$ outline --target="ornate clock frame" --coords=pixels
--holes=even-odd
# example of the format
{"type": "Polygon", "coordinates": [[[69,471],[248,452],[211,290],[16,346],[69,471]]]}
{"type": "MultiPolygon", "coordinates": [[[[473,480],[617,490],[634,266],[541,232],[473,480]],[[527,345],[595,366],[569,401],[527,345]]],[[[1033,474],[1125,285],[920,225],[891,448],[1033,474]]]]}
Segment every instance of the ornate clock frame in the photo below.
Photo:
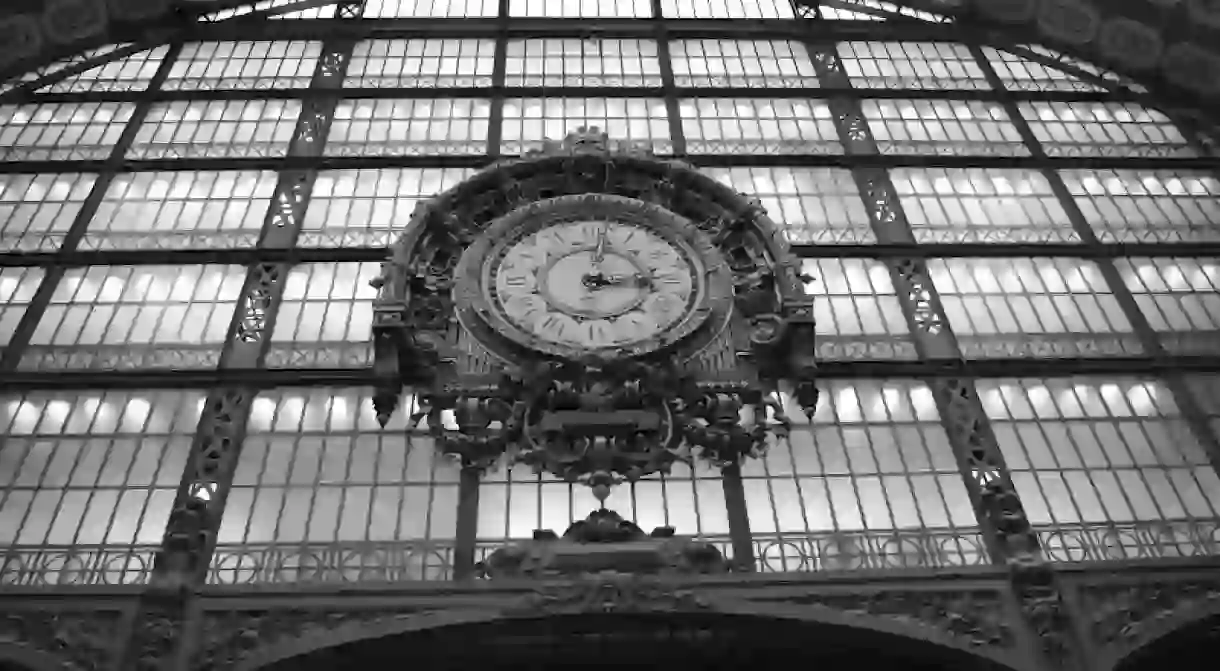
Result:
{"type": "Polygon", "coordinates": [[[375,410],[384,427],[407,388],[417,395],[422,406],[410,421],[413,426],[426,417],[439,449],[459,459],[466,468],[489,468],[507,454],[571,481],[585,481],[603,500],[611,485],[661,471],[696,454],[720,464],[735,463],[764,449],[768,435],[785,431],[784,396],[811,416],[817,403],[813,307],[799,263],[759,200],[734,191],[683,161],[663,158],[611,140],[596,128],[581,129],[522,157],[496,162],[460,184],[418,205],[374,282],[375,410]],[[511,226],[535,216],[554,216],[554,202],[585,202],[594,215],[630,211],[660,222],[696,248],[709,265],[706,298],[698,317],[639,352],[552,352],[497,334],[476,291],[474,261],[462,262],[465,249],[490,245],[511,226]]]}

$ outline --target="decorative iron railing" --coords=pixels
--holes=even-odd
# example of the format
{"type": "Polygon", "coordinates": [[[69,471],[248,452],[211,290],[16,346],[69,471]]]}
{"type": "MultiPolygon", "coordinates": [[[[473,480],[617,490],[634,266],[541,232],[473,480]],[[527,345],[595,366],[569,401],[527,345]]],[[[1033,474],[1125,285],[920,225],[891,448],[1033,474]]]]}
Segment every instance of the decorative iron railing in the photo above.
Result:
{"type": "MultiPolygon", "coordinates": [[[[453,580],[454,541],[388,541],[218,546],[207,576],[209,584],[286,584],[427,581],[453,580]]],[[[809,534],[756,534],[754,538],[755,570],[762,573],[924,569],[984,565],[990,561],[981,532],[976,529],[931,529],[903,531],[874,531],[809,534]]],[[[1220,555],[1220,520],[1179,520],[1123,524],[1043,527],[1036,530],[1050,562],[1081,563],[1220,555]]],[[[137,585],[147,582],[157,550],[156,546],[96,546],[52,547],[11,547],[0,552],[0,586],[137,585]]],[[[732,543],[726,534],[699,538],[716,546],[725,556],[732,557],[732,543]]],[[[481,561],[506,541],[485,541],[477,543],[475,561],[481,561]]]]}

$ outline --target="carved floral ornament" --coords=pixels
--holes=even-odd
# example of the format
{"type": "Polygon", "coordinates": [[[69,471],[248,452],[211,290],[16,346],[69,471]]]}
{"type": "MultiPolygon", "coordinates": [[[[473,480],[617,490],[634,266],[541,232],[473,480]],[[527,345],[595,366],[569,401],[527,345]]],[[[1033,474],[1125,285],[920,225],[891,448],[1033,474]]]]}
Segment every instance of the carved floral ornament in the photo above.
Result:
{"type": "Polygon", "coordinates": [[[374,306],[375,372],[379,380],[373,404],[383,424],[395,410],[405,387],[412,387],[422,403],[410,426],[425,418],[439,448],[468,467],[485,469],[509,459],[590,486],[603,501],[612,485],[668,470],[673,463],[701,456],[723,466],[760,453],[770,436],[785,434],[788,421],[782,412],[779,384],[791,384],[792,398],[810,414],[817,401],[812,304],[786,241],[759,202],[735,192],[682,162],[665,160],[611,140],[596,128],[582,129],[521,158],[499,162],[417,208],[373,286],[379,290],[374,306]]]}

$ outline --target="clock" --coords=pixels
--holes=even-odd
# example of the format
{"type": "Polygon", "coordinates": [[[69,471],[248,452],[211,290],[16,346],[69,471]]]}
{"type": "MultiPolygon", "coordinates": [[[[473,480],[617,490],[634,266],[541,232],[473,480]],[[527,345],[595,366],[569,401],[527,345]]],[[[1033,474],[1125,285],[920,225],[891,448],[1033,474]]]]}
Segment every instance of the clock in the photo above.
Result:
{"type": "Polygon", "coordinates": [[[709,316],[708,296],[731,292],[731,275],[719,254],[699,230],[678,215],[650,203],[601,193],[540,200],[493,223],[461,258],[455,295],[459,320],[476,332],[503,338],[536,351],[568,357],[640,355],[670,345],[697,330],[709,316]]]}

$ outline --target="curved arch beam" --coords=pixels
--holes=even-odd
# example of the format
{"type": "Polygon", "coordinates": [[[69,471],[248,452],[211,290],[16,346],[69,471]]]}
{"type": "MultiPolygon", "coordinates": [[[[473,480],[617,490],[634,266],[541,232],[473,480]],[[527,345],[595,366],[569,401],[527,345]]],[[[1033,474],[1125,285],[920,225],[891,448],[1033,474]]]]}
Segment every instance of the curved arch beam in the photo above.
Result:
{"type": "MultiPolygon", "coordinates": [[[[762,618],[817,626],[868,631],[886,637],[897,637],[921,645],[945,648],[989,664],[993,667],[1021,671],[1034,668],[1012,653],[974,646],[959,638],[920,624],[909,624],[876,616],[852,614],[816,605],[792,605],[713,598],[704,600],[706,613],[731,617],[762,618]]],[[[233,667],[234,671],[254,671],[291,658],[307,655],[342,645],[447,627],[501,623],[513,620],[546,618],[546,615],[513,612],[512,610],[472,609],[420,613],[372,623],[352,622],[325,633],[312,632],[308,635],[274,643],[243,659],[233,667]]],[[[550,617],[563,617],[572,615],[557,614],[550,617]]]]}
{"type": "Polygon", "coordinates": [[[47,653],[39,652],[23,646],[4,644],[0,644],[0,663],[14,664],[28,671],[56,671],[64,668],[64,661],[47,653]]]}
{"type": "Polygon", "coordinates": [[[1138,637],[1133,640],[1131,644],[1111,650],[1101,668],[1117,670],[1124,668],[1124,662],[1171,640],[1177,635],[1195,627],[1202,626],[1211,621],[1220,624],[1220,601],[1211,600],[1194,607],[1189,607],[1161,620],[1148,624],[1138,637]]]}
{"type": "MultiPolygon", "coordinates": [[[[1220,105],[1220,53],[1206,46],[1220,36],[1220,5],[1209,0],[1133,0],[1107,3],[1100,0],[889,0],[894,4],[950,16],[976,27],[1040,42],[1085,60],[1103,65],[1161,92],[1180,94],[1185,105],[1207,108],[1220,105]]],[[[147,31],[151,21],[163,27],[195,24],[202,15],[220,10],[254,5],[256,0],[225,0],[196,2],[187,0],[48,0],[41,14],[25,13],[0,19],[0,80],[36,69],[70,46],[79,54],[86,42],[108,35],[113,43],[121,32],[131,33],[134,25],[147,31]]],[[[289,6],[266,9],[240,17],[271,15],[340,2],[336,0],[302,0],[289,6]]],[[[818,0],[796,0],[798,5],[815,6],[818,0]]]]}

